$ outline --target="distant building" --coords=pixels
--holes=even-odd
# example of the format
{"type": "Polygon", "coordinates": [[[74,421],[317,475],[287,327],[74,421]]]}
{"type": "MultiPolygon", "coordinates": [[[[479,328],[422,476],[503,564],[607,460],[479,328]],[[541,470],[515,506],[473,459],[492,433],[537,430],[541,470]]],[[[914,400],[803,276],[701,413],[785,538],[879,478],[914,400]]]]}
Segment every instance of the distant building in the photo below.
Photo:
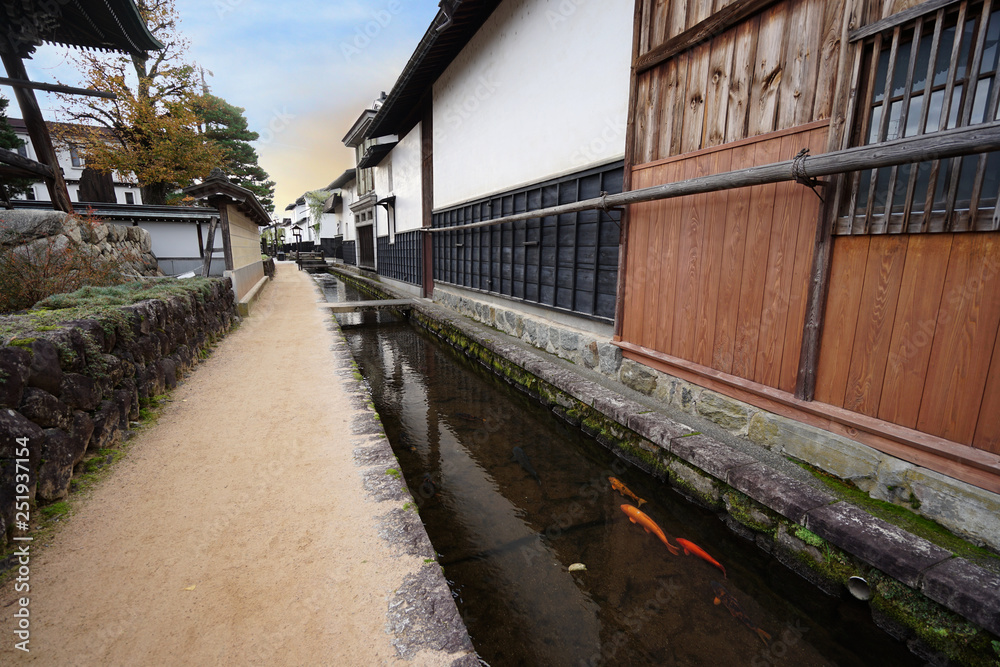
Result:
{"type": "MultiPolygon", "coordinates": [[[[75,146],[64,147],[57,144],[56,148],[59,165],[63,172],[70,196],[71,202],[112,203],[134,205],[143,204],[139,185],[122,178],[119,173],[103,174],[88,169],[81,153],[75,146]]],[[[35,160],[39,159],[31,143],[24,121],[18,118],[9,118],[9,123],[17,135],[26,144],[17,151],[24,157],[35,160]]],[[[49,201],[48,189],[43,181],[38,180],[29,190],[26,196],[15,197],[16,200],[49,201]]],[[[66,124],[48,123],[51,128],[66,124]]]]}

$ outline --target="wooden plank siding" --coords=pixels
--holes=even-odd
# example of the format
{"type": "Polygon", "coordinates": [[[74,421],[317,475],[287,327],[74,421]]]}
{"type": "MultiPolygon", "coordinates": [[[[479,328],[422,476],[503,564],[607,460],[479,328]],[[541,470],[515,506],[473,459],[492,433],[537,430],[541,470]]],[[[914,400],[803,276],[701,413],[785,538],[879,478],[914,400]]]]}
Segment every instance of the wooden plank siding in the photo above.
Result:
{"type": "MultiPolygon", "coordinates": [[[[623,317],[623,340],[785,391],[794,390],[805,308],[805,289],[820,201],[807,187],[790,182],[693,196],[635,206],[630,213],[629,273],[623,317]]],[[[827,125],[821,122],[802,129],[738,142],[635,168],[632,177],[633,187],[682,180],[748,166],[792,158],[804,146],[821,151],[826,144],[827,125]]]]}
{"type": "MultiPolygon", "coordinates": [[[[834,88],[843,12],[843,0],[828,3],[817,0],[787,0],[775,3],[737,25],[698,42],[655,67],[639,73],[636,80],[636,115],[634,164],[639,165],[717,145],[787,129],[830,117],[834,88]]],[[[654,24],[666,10],[666,40],[704,20],[707,2],[672,2],[664,11],[659,2],[649,13],[654,24]]],[[[656,48],[662,33],[647,25],[649,49],[656,48]]],[[[740,4],[726,1],[723,6],[740,4]]]]}
{"type": "MultiPolygon", "coordinates": [[[[861,442],[914,463],[1000,493],[1000,231],[1000,212],[979,226],[960,220],[962,206],[954,202],[958,172],[945,167],[967,161],[987,166],[986,157],[940,160],[923,180],[941,178],[958,222],[952,227],[928,226],[917,217],[926,194],[915,167],[885,168],[884,208],[899,219],[875,211],[875,183],[856,173],[833,177],[816,192],[790,181],[630,206],[615,340],[626,357],[732,397],[861,442]],[[851,236],[837,225],[856,207],[860,210],[851,236]]],[[[960,42],[942,38],[945,12],[961,25],[967,8],[983,22],[1000,4],[930,5],[918,0],[637,0],[638,33],[634,50],[630,107],[635,110],[627,143],[626,173],[635,189],[791,159],[806,147],[813,155],[850,146],[873,134],[888,140],[890,116],[871,113],[875,97],[907,107],[920,92],[913,82],[938,76],[930,66],[909,56],[923,49],[956,62],[960,42]],[[879,78],[879,53],[892,77],[879,78]],[[879,22],[863,40],[850,38],[879,22]],[[912,26],[898,15],[921,16],[912,26]]],[[[954,67],[937,86],[945,104],[935,123],[945,126],[955,87],[956,112],[968,117],[972,102],[962,97],[954,67]]],[[[970,201],[989,209],[997,187],[989,165],[970,187],[970,201]]],[[[991,117],[1000,105],[1000,70],[984,68],[979,77],[993,86],[983,114],[991,117]]],[[[994,47],[981,30],[972,35],[971,54],[981,54],[994,47]]],[[[911,121],[924,125],[929,111],[913,105],[911,121]]]]}
{"type": "Polygon", "coordinates": [[[995,354],[1000,326],[1000,237],[994,234],[936,234],[838,237],[834,249],[831,288],[817,381],[816,400],[957,442],[998,453],[997,396],[986,389],[997,384],[1000,363],[995,354]]]}

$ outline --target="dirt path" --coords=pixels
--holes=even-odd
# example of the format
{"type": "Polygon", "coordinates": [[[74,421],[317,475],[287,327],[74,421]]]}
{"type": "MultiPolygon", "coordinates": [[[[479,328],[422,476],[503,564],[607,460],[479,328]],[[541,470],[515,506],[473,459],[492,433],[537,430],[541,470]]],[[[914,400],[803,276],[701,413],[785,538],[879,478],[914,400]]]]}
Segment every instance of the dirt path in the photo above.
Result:
{"type": "Polygon", "coordinates": [[[307,275],[284,263],[256,309],[176,391],[157,424],[136,438],[128,455],[30,565],[31,654],[13,650],[12,587],[9,582],[0,599],[0,663],[31,662],[48,665],[309,665],[448,664],[428,652],[407,663],[399,660],[386,627],[387,597],[423,559],[392,553],[379,535],[352,454],[350,422],[354,413],[330,348],[334,339],[315,303],[319,297],[307,275]]]}

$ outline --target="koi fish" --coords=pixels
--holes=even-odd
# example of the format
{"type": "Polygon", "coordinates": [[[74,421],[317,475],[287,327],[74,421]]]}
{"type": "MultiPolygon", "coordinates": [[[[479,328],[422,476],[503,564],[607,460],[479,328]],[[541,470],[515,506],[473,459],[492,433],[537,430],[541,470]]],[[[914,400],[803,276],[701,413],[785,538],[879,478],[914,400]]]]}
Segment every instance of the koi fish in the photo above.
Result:
{"type": "Polygon", "coordinates": [[[745,613],[740,606],[738,602],[720,583],[714,581],[710,583],[715,593],[714,604],[717,605],[722,604],[728,609],[731,615],[756,634],[766,646],[768,646],[772,636],[754,624],[745,613]]]}
{"type": "Polygon", "coordinates": [[[678,543],[684,551],[685,555],[694,555],[717,567],[721,570],[725,577],[728,577],[725,568],[700,547],[685,539],[681,538],[676,538],[678,543]]]}
{"type": "Polygon", "coordinates": [[[657,524],[647,515],[631,505],[623,504],[620,507],[632,523],[642,526],[646,533],[652,533],[662,541],[673,555],[679,555],[679,550],[669,542],[666,536],[657,524]]]}
{"type": "Polygon", "coordinates": [[[522,448],[515,446],[512,450],[514,458],[525,471],[537,481],[540,486],[541,484],[540,477],[533,467],[528,457],[525,453],[522,448]]]}
{"type": "Polygon", "coordinates": [[[619,492],[624,497],[630,498],[636,502],[639,507],[647,501],[640,498],[624,485],[621,481],[614,477],[609,477],[608,479],[611,484],[613,490],[619,492]]]}

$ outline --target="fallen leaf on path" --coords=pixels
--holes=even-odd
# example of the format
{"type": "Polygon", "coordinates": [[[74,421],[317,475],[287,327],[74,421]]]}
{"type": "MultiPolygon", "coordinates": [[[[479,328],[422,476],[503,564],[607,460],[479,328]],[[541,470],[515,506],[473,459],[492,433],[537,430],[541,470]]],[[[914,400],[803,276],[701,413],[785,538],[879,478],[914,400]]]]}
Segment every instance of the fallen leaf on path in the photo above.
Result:
{"type": "Polygon", "coordinates": [[[183,589],[183,590],[187,591],[191,591],[195,590],[196,586],[197,585],[192,585],[190,586],[183,589]]]}

